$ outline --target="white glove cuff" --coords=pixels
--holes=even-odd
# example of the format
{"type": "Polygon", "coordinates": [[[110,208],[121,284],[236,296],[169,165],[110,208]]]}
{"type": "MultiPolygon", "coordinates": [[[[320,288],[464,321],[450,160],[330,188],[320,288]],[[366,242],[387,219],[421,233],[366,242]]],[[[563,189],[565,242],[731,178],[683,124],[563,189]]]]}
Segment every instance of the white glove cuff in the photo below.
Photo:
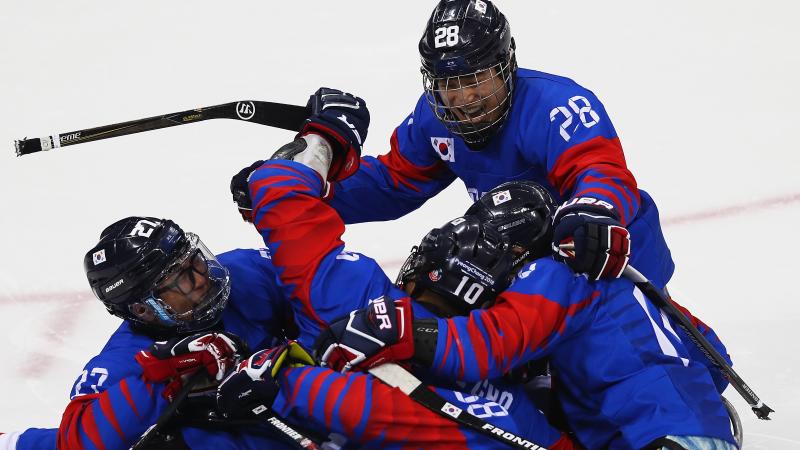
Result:
{"type": "Polygon", "coordinates": [[[300,137],[306,141],[307,145],[306,149],[294,156],[293,160],[313,169],[321,176],[323,180],[327,180],[327,175],[332,161],[333,153],[331,146],[322,136],[314,133],[310,133],[300,137]]]}

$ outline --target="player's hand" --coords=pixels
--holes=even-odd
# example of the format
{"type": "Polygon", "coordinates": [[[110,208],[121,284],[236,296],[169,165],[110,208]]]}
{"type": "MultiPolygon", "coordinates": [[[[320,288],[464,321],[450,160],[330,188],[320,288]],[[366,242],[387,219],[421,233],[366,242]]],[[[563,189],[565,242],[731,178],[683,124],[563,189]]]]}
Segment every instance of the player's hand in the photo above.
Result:
{"type": "Polygon", "coordinates": [[[270,409],[279,391],[279,385],[276,378],[281,368],[314,365],[314,360],[303,347],[295,341],[291,340],[286,343],[276,347],[259,351],[240,363],[236,370],[227,377],[219,386],[217,392],[217,404],[219,409],[225,417],[236,419],[247,419],[260,414],[270,409]]]}
{"type": "Polygon", "coordinates": [[[300,136],[310,133],[320,134],[330,142],[333,148],[333,157],[327,179],[336,182],[352,175],[358,169],[363,145],[366,138],[370,119],[370,115],[364,100],[342,91],[323,87],[310,96],[308,104],[312,111],[311,115],[300,132],[300,136]]]}
{"type": "Polygon", "coordinates": [[[136,361],[143,367],[143,380],[153,382],[166,382],[167,386],[163,394],[164,397],[171,400],[182,388],[184,379],[199,370],[204,369],[216,382],[221,381],[230,369],[235,366],[247,351],[246,346],[238,337],[231,333],[220,332],[218,333],[199,333],[185,337],[180,337],[154,343],[149,350],[140,351],[135,357],[136,361]]]}
{"type": "Polygon", "coordinates": [[[553,248],[576,273],[586,273],[591,280],[619,278],[628,263],[630,254],[630,236],[628,230],[621,225],[618,214],[613,206],[603,201],[587,197],[568,200],[554,214],[554,225],[553,248]]]}
{"type": "Polygon", "coordinates": [[[407,360],[414,356],[414,344],[412,326],[413,312],[408,298],[392,302],[382,297],[363,309],[354,311],[348,315],[333,322],[318,337],[314,346],[314,358],[324,367],[329,367],[337,371],[346,372],[355,367],[364,370],[386,363],[407,360]]]}
{"type": "Polygon", "coordinates": [[[230,188],[233,200],[237,207],[243,219],[248,222],[253,222],[252,211],[253,208],[248,183],[250,175],[265,162],[260,159],[249,166],[244,168],[232,177],[230,184],[230,188]]]}

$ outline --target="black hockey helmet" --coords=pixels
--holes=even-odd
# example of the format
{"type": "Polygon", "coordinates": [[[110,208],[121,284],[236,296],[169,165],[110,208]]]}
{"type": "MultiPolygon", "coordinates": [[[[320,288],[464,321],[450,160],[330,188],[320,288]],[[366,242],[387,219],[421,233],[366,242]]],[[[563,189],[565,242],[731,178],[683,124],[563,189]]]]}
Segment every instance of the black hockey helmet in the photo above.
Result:
{"type": "Polygon", "coordinates": [[[439,120],[454,134],[461,137],[470,147],[477,150],[485,146],[503,124],[509,112],[513,90],[513,76],[516,70],[515,47],[508,20],[490,0],[441,0],[431,15],[419,44],[422,66],[423,82],[428,102],[439,120]],[[454,105],[447,98],[458,98],[454,93],[465,88],[476,86],[480,83],[490,83],[496,87],[477,100],[468,100],[463,98],[454,105]],[[494,96],[496,106],[490,111],[483,109],[478,112],[456,114],[457,110],[471,110],[470,106],[480,104],[489,96],[494,96]],[[489,77],[478,75],[492,68],[489,77]]]}
{"type": "Polygon", "coordinates": [[[553,229],[552,220],[557,206],[555,201],[547,189],[543,186],[532,181],[524,180],[517,180],[504,183],[487,192],[467,210],[467,214],[475,215],[480,218],[482,222],[490,224],[508,239],[510,244],[525,249],[524,259],[528,260],[542,257],[552,253],[551,245],[553,229]]]}
{"type": "Polygon", "coordinates": [[[515,259],[505,238],[491,227],[483,225],[476,216],[465,216],[453,220],[441,227],[431,230],[412,251],[401,270],[397,284],[401,287],[410,281],[415,282],[413,295],[417,295],[424,289],[429,289],[443,297],[463,313],[481,307],[507,288],[513,276],[515,259]]]}
{"type": "Polygon", "coordinates": [[[95,295],[106,307],[109,313],[129,321],[138,327],[157,334],[180,334],[194,332],[211,327],[219,320],[227,302],[230,291],[230,280],[228,271],[193,233],[186,233],[176,224],[170,220],[147,217],[129,217],[111,224],[101,234],[99,243],[86,253],[84,260],[84,269],[90,285],[95,295]],[[159,296],[168,289],[179,289],[185,296],[195,291],[195,272],[206,276],[207,282],[199,298],[192,299],[193,309],[179,314],[159,296]]]}

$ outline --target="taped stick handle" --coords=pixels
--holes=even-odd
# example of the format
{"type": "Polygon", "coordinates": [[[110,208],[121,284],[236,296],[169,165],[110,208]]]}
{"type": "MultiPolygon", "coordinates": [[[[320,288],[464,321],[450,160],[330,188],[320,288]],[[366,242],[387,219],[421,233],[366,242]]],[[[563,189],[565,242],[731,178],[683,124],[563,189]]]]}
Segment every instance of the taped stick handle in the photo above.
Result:
{"type": "Polygon", "coordinates": [[[774,411],[765,404],[761,400],[728,363],[725,359],[696,328],[692,323],[667,297],[665,293],[654,285],[642,274],[629,264],[623,271],[623,276],[631,281],[657,306],[667,313],[687,334],[690,338],[713,364],[721,371],[735,389],[751,407],[753,411],[759,419],[769,420],[769,414],[774,411]]]}

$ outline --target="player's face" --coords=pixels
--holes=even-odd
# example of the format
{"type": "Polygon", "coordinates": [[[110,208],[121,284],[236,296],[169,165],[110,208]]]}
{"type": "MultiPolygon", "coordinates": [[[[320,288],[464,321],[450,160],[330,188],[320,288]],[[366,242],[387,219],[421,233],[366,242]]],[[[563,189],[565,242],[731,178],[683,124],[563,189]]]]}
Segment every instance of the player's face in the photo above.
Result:
{"type": "Polygon", "coordinates": [[[442,101],[455,115],[457,119],[474,125],[491,123],[499,119],[504,111],[503,103],[507,98],[508,91],[505,83],[495,67],[469,75],[448,78],[438,81],[438,89],[442,101]]]}
{"type": "MultiPolygon", "coordinates": [[[[184,314],[190,311],[203,300],[210,287],[207,263],[201,252],[196,251],[194,255],[188,258],[177,268],[170,273],[158,286],[156,290],[160,299],[172,308],[176,314],[184,314]]],[[[185,320],[190,320],[190,317],[180,317],[185,320]]]]}
{"type": "MultiPolygon", "coordinates": [[[[427,289],[425,289],[415,297],[413,299],[420,303],[431,305],[435,307],[435,311],[443,317],[453,317],[459,313],[445,298],[434,292],[427,289]]],[[[406,293],[410,295],[414,291],[415,285],[415,281],[411,280],[404,284],[403,288],[406,293]]]]}

